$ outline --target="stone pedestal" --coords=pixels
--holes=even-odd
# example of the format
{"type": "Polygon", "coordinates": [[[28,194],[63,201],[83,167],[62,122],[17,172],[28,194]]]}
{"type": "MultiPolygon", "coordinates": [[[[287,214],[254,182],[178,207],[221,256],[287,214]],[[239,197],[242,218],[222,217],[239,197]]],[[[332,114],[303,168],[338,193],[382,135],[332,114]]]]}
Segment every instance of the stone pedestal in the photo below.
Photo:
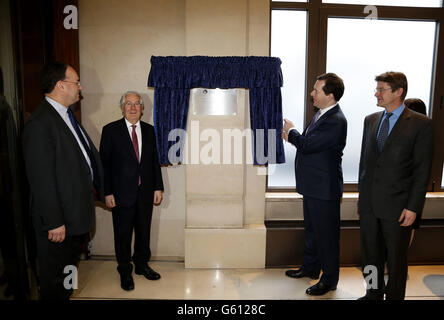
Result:
{"type": "MultiPolygon", "coordinates": [[[[207,115],[193,114],[192,109],[194,101],[190,101],[190,109],[187,129],[186,202],[185,245],[185,268],[265,268],[265,249],[266,231],[263,221],[264,210],[258,218],[252,218],[247,209],[246,194],[251,192],[247,189],[256,187],[257,179],[254,175],[255,170],[246,170],[251,164],[249,125],[249,116],[248,91],[244,89],[237,89],[237,114],[225,115],[207,115]],[[229,132],[236,136],[229,138],[229,132]],[[196,162],[198,153],[200,158],[196,162]],[[226,156],[231,153],[231,157],[226,156]]],[[[258,199],[259,203],[264,200],[258,199]]]]}

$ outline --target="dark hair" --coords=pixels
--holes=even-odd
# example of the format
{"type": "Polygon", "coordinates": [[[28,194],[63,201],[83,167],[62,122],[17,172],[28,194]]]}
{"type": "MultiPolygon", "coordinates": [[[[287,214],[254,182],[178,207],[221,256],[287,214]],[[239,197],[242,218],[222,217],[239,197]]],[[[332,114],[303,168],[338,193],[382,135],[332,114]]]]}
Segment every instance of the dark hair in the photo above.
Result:
{"type": "Polygon", "coordinates": [[[404,89],[402,94],[401,97],[402,102],[405,98],[407,93],[408,88],[408,84],[406,76],[403,73],[390,71],[382,74],[378,76],[376,76],[375,81],[380,81],[388,83],[391,88],[393,93],[394,92],[400,88],[404,89]]]}
{"type": "Polygon", "coordinates": [[[317,80],[325,80],[325,84],[322,89],[326,95],[332,93],[336,102],[340,100],[343,95],[344,91],[344,87],[343,80],[338,76],[334,73],[327,73],[321,75],[317,77],[317,80]]]}
{"type": "Polygon", "coordinates": [[[41,72],[41,87],[44,94],[52,92],[57,82],[66,78],[66,71],[69,65],[62,62],[55,61],[45,65],[41,72]]]}
{"type": "Polygon", "coordinates": [[[408,108],[419,113],[421,113],[425,115],[427,115],[425,103],[420,99],[411,98],[405,100],[404,103],[408,108]]]}

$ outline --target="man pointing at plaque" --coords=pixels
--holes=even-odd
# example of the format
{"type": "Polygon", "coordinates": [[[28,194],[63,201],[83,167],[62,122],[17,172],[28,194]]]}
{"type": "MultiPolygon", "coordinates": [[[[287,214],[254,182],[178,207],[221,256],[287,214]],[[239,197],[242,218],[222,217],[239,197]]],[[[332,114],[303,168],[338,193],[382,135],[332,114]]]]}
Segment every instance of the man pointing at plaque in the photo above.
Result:
{"type": "Polygon", "coordinates": [[[282,137],[287,141],[293,144],[297,149],[295,161],[296,191],[303,196],[303,205],[305,229],[305,241],[303,263],[299,270],[287,270],[286,275],[293,278],[300,278],[307,277],[317,280],[322,269],[322,276],[320,281],[306,290],[306,294],[315,296],[322,295],[336,288],[339,278],[339,242],[340,220],[340,201],[343,190],[342,160],[343,150],[346,144],[347,126],[347,121],[338,103],[344,92],[343,80],[333,73],[328,73],[318,76],[311,95],[314,106],[319,109],[308,126],[301,134],[294,128],[294,124],[285,118],[282,137]]]}

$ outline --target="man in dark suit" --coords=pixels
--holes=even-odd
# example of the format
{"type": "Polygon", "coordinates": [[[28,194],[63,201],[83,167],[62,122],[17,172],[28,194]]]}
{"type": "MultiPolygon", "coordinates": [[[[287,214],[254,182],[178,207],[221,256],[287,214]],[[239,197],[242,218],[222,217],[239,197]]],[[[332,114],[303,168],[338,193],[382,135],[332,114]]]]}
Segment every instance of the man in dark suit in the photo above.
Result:
{"type": "Polygon", "coordinates": [[[293,123],[285,118],[283,138],[294,145],[297,149],[295,161],[296,187],[297,192],[303,195],[304,220],[305,224],[305,242],[303,264],[299,270],[288,270],[285,275],[295,278],[309,277],[317,280],[322,269],[323,273],[320,281],[306,290],[307,295],[322,295],[331,290],[335,290],[339,279],[339,242],[340,220],[340,201],[343,189],[342,156],[346,142],[347,128],[347,121],[338,103],[344,92],[343,80],[331,72],[318,77],[311,95],[315,106],[319,109],[307,128],[300,134],[294,127],[293,123]]]}
{"type": "Polygon", "coordinates": [[[404,74],[397,72],[387,72],[376,77],[377,84],[376,91],[377,105],[386,109],[365,117],[359,172],[359,197],[358,208],[360,216],[361,244],[361,254],[363,274],[367,281],[367,293],[362,299],[383,299],[385,291],[387,299],[404,300],[407,276],[407,255],[412,225],[420,216],[423,208],[431,166],[433,150],[433,138],[432,121],[425,116],[410,110],[403,104],[407,91],[407,80],[404,74]],[[388,280],[386,291],[384,281],[384,264],[387,256],[388,280]],[[370,281],[376,272],[377,280],[370,281]]]}
{"type": "Polygon", "coordinates": [[[100,198],[103,174],[99,154],[84,128],[78,123],[69,107],[79,101],[81,87],[78,74],[71,66],[58,62],[46,65],[42,72],[42,86],[45,98],[32,114],[24,129],[23,137],[25,161],[31,196],[31,212],[35,229],[39,268],[39,279],[41,299],[68,299],[72,291],[71,286],[64,285],[64,280],[71,273],[66,273],[65,267],[76,264],[79,258],[81,242],[85,235],[92,230],[94,222],[94,206],[95,194],[100,198]]]}
{"type": "Polygon", "coordinates": [[[100,149],[105,175],[105,197],[107,207],[112,208],[115,250],[118,264],[117,269],[121,278],[121,287],[125,290],[134,290],[134,282],[132,276],[131,251],[131,242],[133,229],[135,236],[133,261],[135,265],[135,274],[143,275],[150,280],[158,280],[161,276],[149,267],[148,262],[151,256],[150,245],[150,232],[153,204],[158,205],[162,202],[163,182],[158,157],[155,134],[153,126],[140,120],[144,107],[140,94],[130,91],[123,95],[120,102],[123,118],[107,125],[103,128],[100,149]]]}

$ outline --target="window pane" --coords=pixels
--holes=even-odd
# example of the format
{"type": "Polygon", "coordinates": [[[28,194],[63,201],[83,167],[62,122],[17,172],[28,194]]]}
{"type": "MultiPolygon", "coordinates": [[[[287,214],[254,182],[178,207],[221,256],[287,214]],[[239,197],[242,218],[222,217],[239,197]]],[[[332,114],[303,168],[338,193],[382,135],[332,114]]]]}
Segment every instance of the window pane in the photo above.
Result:
{"type": "Polygon", "coordinates": [[[442,7],[442,0],[374,0],[370,1],[366,0],[323,0],[322,3],[331,3],[348,4],[377,5],[394,6],[417,7],[442,7]]]}
{"type": "MultiPolygon", "coordinates": [[[[282,59],[282,69],[284,80],[284,84],[282,89],[283,117],[292,120],[298,130],[302,130],[303,126],[305,102],[305,75],[306,71],[305,67],[306,55],[306,35],[307,15],[305,11],[272,10],[272,17],[271,46],[271,55],[282,59]]],[[[276,187],[295,187],[295,182],[294,167],[295,149],[291,144],[284,142],[286,160],[286,164],[272,165],[269,166],[268,186],[271,188],[276,187]]]]}
{"type": "Polygon", "coordinates": [[[348,129],[347,144],[344,152],[343,161],[344,183],[357,183],[361,143],[362,142],[363,122],[366,115],[383,110],[377,106],[373,91],[376,87],[375,76],[387,71],[401,71],[407,76],[408,82],[407,98],[421,98],[428,107],[430,100],[435,34],[436,22],[414,21],[371,20],[334,18],[328,18],[327,71],[336,73],[344,80],[345,92],[340,102],[341,107],[348,121],[348,129]]]}

